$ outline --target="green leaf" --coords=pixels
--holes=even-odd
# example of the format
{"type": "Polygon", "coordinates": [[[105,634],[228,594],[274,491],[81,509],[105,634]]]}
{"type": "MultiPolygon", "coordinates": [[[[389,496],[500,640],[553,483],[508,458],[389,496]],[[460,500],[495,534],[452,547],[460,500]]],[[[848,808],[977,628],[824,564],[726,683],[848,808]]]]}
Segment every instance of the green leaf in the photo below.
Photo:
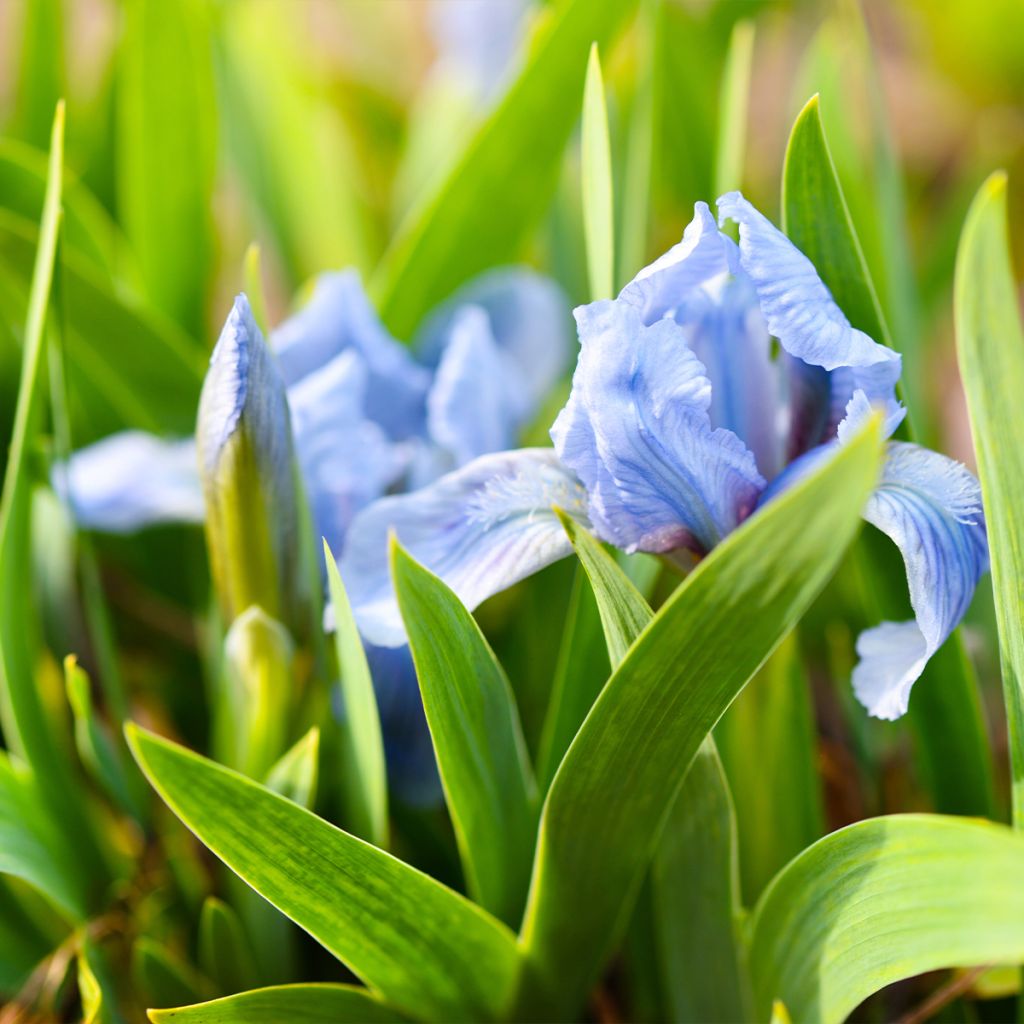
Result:
{"type": "Polygon", "coordinates": [[[614,293],[615,246],[614,241],[614,197],[607,109],[598,46],[596,42],[591,47],[584,88],[582,124],[581,163],[583,222],[591,300],[611,298],[614,293]]]}
{"type": "Polygon", "coordinates": [[[178,0],[169,4],[130,0],[123,5],[123,21],[118,50],[117,115],[117,175],[119,216],[136,256],[147,294],[154,305],[200,339],[204,334],[207,291],[213,262],[212,198],[216,166],[216,115],[209,12],[202,0],[178,0]]]}
{"type": "Polygon", "coordinates": [[[211,997],[214,993],[210,982],[191,965],[149,936],[142,936],[133,944],[131,957],[132,985],[142,1000],[144,1004],[170,1004],[191,1003],[211,997]]]}
{"type": "Polygon", "coordinates": [[[475,621],[456,596],[442,581],[417,563],[395,540],[391,547],[392,574],[416,669],[442,782],[470,893],[484,908],[508,923],[519,922],[528,884],[537,820],[534,782],[514,700],[507,678],[475,621]]]}
{"type": "Polygon", "coordinates": [[[709,737],[702,745],[688,771],[681,792],[673,804],[657,846],[650,877],[659,964],[671,1020],[724,1023],[751,1019],[751,995],[741,931],[736,823],[728,785],[713,741],[709,737]]]}
{"type": "Polygon", "coordinates": [[[706,558],[661,609],[609,681],[562,762],[545,804],[521,943],[538,974],[544,1013],[575,1009],[616,944],[663,823],[693,756],[731,701],[804,612],[836,566],[859,523],[859,512],[878,475],[879,449],[876,426],[869,429],[818,472],[759,511],[706,558]]]}
{"type": "Polygon", "coordinates": [[[1019,512],[1024,494],[1024,428],[1019,417],[1019,398],[1024,388],[1024,336],[1012,268],[1006,221],[1006,175],[997,172],[983,185],[968,214],[957,258],[955,282],[956,339],[960,369],[966,394],[983,495],[988,535],[1010,749],[1013,819],[1017,827],[1024,827],[1024,638],[1020,623],[1020,581],[1024,576],[1024,523],[1019,512]]]}
{"type": "Polygon", "coordinates": [[[773,999],[781,999],[795,1021],[841,1022],[865,997],[898,980],[942,968],[1021,962],[1024,955],[1024,839],[1002,825],[923,814],[868,819],[825,837],[788,865],[775,879],[758,904],[751,921],[751,962],[758,1020],[770,1016],[773,999]]]}
{"type": "Polygon", "coordinates": [[[40,147],[47,145],[55,107],[65,93],[65,74],[64,17],[62,0],[38,0],[21,6],[21,45],[17,81],[14,91],[15,103],[10,133],[40,147]]]}
{"type": "MultiPolygon", "coordinates": [[[[853,325],[888,345],[892,344],[825,139],[816,96],[808,102],[793,128],[785,160],[783,190],[783,227],[793,242],[811,259],[828,288],[853,325]]],[[[977,685],[960,648],[961,641],[957,632],[926,668],[911,700],[910,713],[936,808],[944,811],[986,815],[992,812],[992,764],[977,685]]],[[[881,564],[867,536],[861,542],[856,561],[866,580],[865,590],[873,610],[886,619],[905,618],[906,588],[902,575],[894,579],[881,564]]]]}
{"type": "Polygon", "coordinates": [[[285,985],[251,990],[208,1002],[173,1009],[149,1010],[148,1017],[153,1024],[398,1024],[405,1019],[367,991],[353,986],[321,983],[285,985]]]}
{"type": "Polygon", "coordinates": [[[449,1020],[492,1020],[506,1015],[517,988],[520,963],[514,936],[499,922],[468,901],[427,876],[236,773],[129,724],[128,740],[142,769],[170,808],[226,865],[396,1006],[416,1016],[449,1020]]]}
{"type": "Polygon", "coordinates": [[[221,992],[227,993],[241,991],[259,982],[252,951],[241,922],[232,908],[214,896],[209,896],[204,902],[200,916],[199,937],[199,962],[204,972],[216,985],[221,992]]]}
{"type": "Polygon", "coordinates": [[[268,788],[307,809],[312,809],[316,796],[319,772],[320,729],[314,725],[305,735],[283,754],[267,774],[265,784],[268,788]]]}
{"type": "Polygon", "coordinates": [[[470,276],[495,264],[516,258],[533,227],[548,207],[555,191],[564,147],[577,119],[588,50],[593,42],[607,46],[631,12],[637,0],[566,0],[544,9],[523,72],[491,115],[483,122],[439,188],[426,195],[406,219],[372,282],[382,317],[397,337],[408,337],[427,312],[470,276]]]}
{"type": "Polygon", "coordinates": [[[747,120],[755,29],[753,21],[737,21],[733,27],[723,72],[719,110],[719,131],[715,162],[715,194],[721,195],[728,191],[741,188],[743,184],[743,169],[746,146],[747,120]]]}
{"type": "Polygon", "coordinates": [[[363,645],[334,556],[325,539],[323,543],[335,629],[335,645],[344,710],[340,725],[344,771],[343,783],[348,817],[353,832],[382,848],[388,846],[388,800],[385,756],[376,696],[363,645]]]}
{"type": "Polygon", "coordinates": [[[784,641],[726,713],[714,732],[737,811],[742,889],[747,902],[753,903],[773,876],[794,856],[821,836],[825,829],[817,755],[817,741],[810,689],[795,635],[784,641]]]}

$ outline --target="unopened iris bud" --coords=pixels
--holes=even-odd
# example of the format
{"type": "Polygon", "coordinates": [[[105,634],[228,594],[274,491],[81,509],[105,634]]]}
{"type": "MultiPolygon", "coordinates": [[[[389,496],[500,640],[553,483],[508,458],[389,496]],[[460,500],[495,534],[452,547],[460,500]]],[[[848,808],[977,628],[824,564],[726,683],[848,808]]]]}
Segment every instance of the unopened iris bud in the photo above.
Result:
{"type": "Polygon", "coordinates": [[[289,413],[284,386],[272,356],[256,324],[245,294],[236,299],[213,353],[202,391],[196,432],[200,473],[206,507],[206,533],[213,577],[225,618],[229,622],[253,604],[292,627],[303,621],[298,546],[299,503],[289,413]]]}

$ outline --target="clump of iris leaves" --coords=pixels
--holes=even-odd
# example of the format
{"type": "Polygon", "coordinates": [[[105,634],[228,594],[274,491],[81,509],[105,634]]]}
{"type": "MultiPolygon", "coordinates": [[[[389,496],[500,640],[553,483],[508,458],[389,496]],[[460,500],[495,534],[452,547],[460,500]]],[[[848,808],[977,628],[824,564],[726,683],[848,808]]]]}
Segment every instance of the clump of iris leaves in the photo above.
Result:
{"type": "Polygon", "coordinates": [[[498,189],[497,138],[514,120],[540,111],[554,79],[583,93],[583,210],[592,304],[577,311],[580,359],[549,447],[515,448],[527,423],[542,416],[572,322],[547,283],[523,271],[479,279],[427,321],[416,360],[387,335],[353,276],[324,277],[302,313],[270,333],[254,264],[208,368],[194,442],[129,433],[74,453],[75,341],[61,317],[67,293],[92,286],[61,252],[63,108],[57,109],[39,234],[9,242],[32,254],[19,395],[0,511],[0,655],[5,752],[0,761],[0,985],[25,1013],[118,1022],[149,1005],[153,1021],[842,1020],[883,986],[940,968],[960,968],[939,1002],[981,983],[1010,996],[1024,955],[1024,840],[995,816],[975,686],[954,631],[991,560],[1009,727],[1014,824],[1024,809],[1019,593],[1024,440],[1017,408],[1024,383],[1024,346],[1005,231],[1005,179],[994,175],[976,196],[956,263],[957,342],[982,480],[914,442],[897,387],[900,369],[812,99],[794,125],[783,171],[782,233],[735,192],[718,200],[718,215],[739,225],[739,246],[701,203],[681,243],[612,298],[614,247],[606,113],[596,48],[584,82],[585,42],[613,37],[623,6],[577,2],[549,22],[516,82],[397,259],[395,275],[414,292],[444,263],[431,232],[486,220],[490,208],[466,207],[458,184],[473,176],[498,189]],[[89,533],[72,533],[96,683],[67,651],[62,690],[42,652],[30,554],[68,506],[84,528],[127,530],[158,522],[203,521],[212,574],[210,760],[172,741],[174,709],[144,725],[132,722],[89,533]],[[864,709],[887,720],[903,714],[915,679],[934,728],[920,740],[942,806],[974,815],[907,814],[870,818],[827,835],[813,796],[809,709],[791,631],[835,573],[858,573],[884,619],[903,617],[873,545],[857,537],[862,515],[895,541],[905,560],[915,618],[865,631],[850,675],[864,709]],[[553,682],[541,680],[543,720],[535,757],[528,752],[515,695],[472,610],[485,599],[566,556],[577,566],[568,609],[499,597],[523,632],[550,629],[561,652],[553,682]],[[779,838],[766,864],[742,863],[733,800],[716,741],[740,772],[778,772],[770,808],[779,838]],[[787,754],[762,767],[743,738],[773,729],[787,754]],[[373,413],[336,425],[351,400],[373,413]],[[755,676],[729,727],[721,716],[755,676]]]}

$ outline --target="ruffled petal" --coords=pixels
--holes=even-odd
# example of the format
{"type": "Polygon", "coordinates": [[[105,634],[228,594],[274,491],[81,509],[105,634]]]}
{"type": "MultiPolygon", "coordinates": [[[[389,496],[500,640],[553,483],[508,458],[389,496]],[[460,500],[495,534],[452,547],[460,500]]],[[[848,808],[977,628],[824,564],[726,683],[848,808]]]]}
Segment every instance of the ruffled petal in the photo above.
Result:
{"type": "Polygon", "coordinates": [[[697,202],[694,217],[685,230],[682,241],[638,273],[634,279],[622,289],[618,299],[635,308],[644,324],[649,325],[668,315],[674,315],[695,289],[735,271],[738,261],[735,242],[720,232],[706,202],[697,202]]]}
{"type": "Polygon", "coordinates": [[[988,566],[988,547],[978,482],[963,466],[937,453],[907,443],[892,442],[889,449],[881,483],[869,501],[863,516],[895,542],[905,561],[914,620],[901,623],[886,622],[861,634],[856,647],[860,660],[852,675],[855,694],[873,716],[893,720],[906,712],[911,688],[929,659],[952,632],[969,607],[978,580],[988,566]]]}
{"type": "Polygon", "coordinates": [[[54,489],[68,500],[76,521],[84,528],[113,533],[130,533],[151,525],[166,523],[202,523],[205,511],[194,440],[190,439],[169,441],[140,431],[125,431],[108,437],[73,454],[67,464],[54,467],[53,478],[54,489]]]}
{"type": "MultiPolygon", "coordinates": [[[[831,373],[827,395],[819,388],[805,389],[799,394],[816,397],[817,402],[827,401],[826,436],[806,436],[803,450],[829,439],[828,429],[834,430],[838,422],[831,414],[844,408],[857,389],[864,391],[871,402],[884,408],[887,423],[898,423],[903,414],[894,394],[901,370],[901,356],[851,325],[808,258],[738,192],[731,192],[718,199],[719,220],[731,219],[740,226],[740,265],[754,285],[769,331],[792,357],[831,373]]],[[[793,417],[803,433],[815,416],[798,408],[793,417]]]]}
{"type": "Polygon", "coordinates": [[[508,396],[508,381],[502,356],[494,340],[487,315],[481,307],[467,306],[461,309],[452,322],[449,338],[436,372],[434,382],[428,397],[428,428],[431,438],[451,455],[453,466],[461,466],[480,455],[512,448],[516,440],[518,418],[508,396]]]}
{"type": "Polygon", "coordinates": [[[379,423],[395,441],[423,433],[425,418],[425,398],[431,374],[411,357],[407,349],[388,334],[368,301],[356,271],[345,271],[320,275],[308,304],[273,331],[272,344],[285,382],[290,387],[349,348],[357,351],[366,364],[368,375],[365,410],[368,417],[379,423]]]}
{"type": "Polygon", "coordinates": [[[709,418],[711,387],[701,363],[687,347],[682,327],[667,318],[645,327],[634,305],[619,300],[597,302],[576,310],[582,347],[570,398],[552,429],[552,437],[563,462],[577,474],[587,491],[589,516],[599,537],[628,551],[668,552],[685,546],[701,553],[711,549],[752,511],[765,482],[749,449],[728,429],[712,429],[709,418]]]}
{"type": "Polygon", "coordinates": [[[577,480],[550,449],[527,449],[485,455],[417,492],[380,499],[358,515],[349,529],[340,565],[358,625],[364,638],[377,646],[396,646],[407,641],[390,578],[387,536],[392,529],[410,554],[443,579],[470,610],[492,595],[572,552],[570,544],[552,509],[556,506],[583,518],[585,495],[577,480]]]}
{"type": "Polygon", "coordinates": [[[431,316],[417,337],[415,349],[428,365],[439,364],[453,326],[461,311],[469,305],[485,310],[493,339],[505,362],[507,401],[515,408],[519,427],[532,420],[550,391],[568,369],[571,355],[571,336],[568,301],[563,291],[551,280],[526,268],[509,267],[494,269],[478,276],[461,288],[431,316]]]}

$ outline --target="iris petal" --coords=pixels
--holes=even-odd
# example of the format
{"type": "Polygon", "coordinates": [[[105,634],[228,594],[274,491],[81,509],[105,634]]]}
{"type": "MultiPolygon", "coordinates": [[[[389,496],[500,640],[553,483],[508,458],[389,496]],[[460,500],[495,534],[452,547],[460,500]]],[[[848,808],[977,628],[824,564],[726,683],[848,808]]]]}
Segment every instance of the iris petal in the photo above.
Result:
{"type": "Polygon", "coordinates": [[[988,549],[978,481],[961,465],[935,452],[908,443],[892,442],[880,484],[870,500],[863,516],[895,542],[905,561],[914,620],[901,623],[886,622],[861,634],[856,647],[861,660],[852,673],[855,693],[871,714],[882,719],[898,719],[907,709],[910,691],[925,665],[967,612],[977,581],[988,565],[988,549]]]}
{"type": "Polygon", "coordinates": [[[350,527],[340,565],[361,633],[372,645],[396,646],[405,642],[405,632],[392,588],[388,562],[388,537],[390,530],[418,561],[443,579],[470,610],[489,597],[570,553],[570,542],[552,510],[555,505],[582,518],[585,497],[579,483],[550,449],[526,449],[485,455],[417,492],[380,499],[360,513],[350,527]]]}
{"type": "Polygon", "coordinates": [[[81,527],[116,533],[130,533],[151,525],[176,522],[202,523],[205,511],[194,440],[165,440],[141,431],[125,431],[105,438],[73,454],[66,466],[57,466],[54,471],[54,488],[67,497],[77,522],[81,527]]]}
{"type": "Polygon", "coordinates": [[[569,401],[552,428],[552,437],[563,462],[576,472],[588,492],[590,518],[599,537],[628,551],[668,552],[684,546],[702,552],[710,550],[752,510],[766,481],[759,473],[753,455],[732,431],[712,428],[708,415],[712,392],[702,364],[687,347],[682,327],[667,319],[645,327],[635,306],[619,300],[597,302],[576,311],[582,347],[569,401]]]}

